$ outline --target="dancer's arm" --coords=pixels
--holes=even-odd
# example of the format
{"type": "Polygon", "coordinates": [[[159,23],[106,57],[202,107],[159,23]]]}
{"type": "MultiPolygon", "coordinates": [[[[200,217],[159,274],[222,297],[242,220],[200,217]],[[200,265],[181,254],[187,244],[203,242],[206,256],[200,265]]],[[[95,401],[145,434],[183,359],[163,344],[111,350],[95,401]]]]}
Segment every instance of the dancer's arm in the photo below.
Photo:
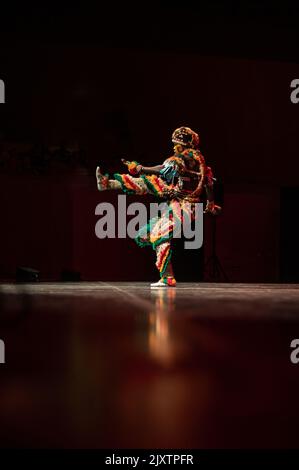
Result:
{"type": "Polygon", "coordinates": [[[207,201],[209,202],[213,202],[214,201],[214,197],[213,182],[212,184],[206,185],[205,186],[206,193],[207,197],[207,201]]]}
{"type": "Polygon", "coordinates": [[[215,204],[214,199],[213,180],[214,182],[212,171],[210,167],[207,167],[206,171],[207,171],[205,179],[205,185],[204,185],[206,192],[207,198],[207,202],[205,210],[205,213],[211,213],[212,215],[216,215],[220,213],[221,211],[221,207],[215,204]]]}
{"type": "Polygon", "coordinates": [[[137,164],[137,162],[130,162],[124,159],[121,159],[122,163],[126,165],[128,167],[130,174],[136,175],[143,174],[159,174],[162,168],[163,170],[164,166],[165,165],[158,165],[151,167],[147,167],[140,165],[142,164],[137,164]]]}
{"type": "Polygon", "coordinates": [[[160,174],[160,172],[164,167],[164,165],[158,165],[151,167],[145,167],[141,165],[138,165],[137,167],[137,171],[139,171],[139,174],[160,174]]]}

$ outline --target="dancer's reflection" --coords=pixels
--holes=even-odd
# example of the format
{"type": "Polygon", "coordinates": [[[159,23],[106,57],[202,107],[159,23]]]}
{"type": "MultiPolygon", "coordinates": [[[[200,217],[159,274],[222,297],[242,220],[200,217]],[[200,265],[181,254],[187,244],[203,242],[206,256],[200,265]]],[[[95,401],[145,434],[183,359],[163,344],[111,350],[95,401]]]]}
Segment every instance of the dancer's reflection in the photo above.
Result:
{"type": "Polygon", "coordinates": [[[173,359],[175,355],[175,347],[170,327],[171,327],[171,316],[175,309],[176,289],[162,289],[164,288],[151,291],[151,295],[154,300],[154,309],[149,314],[149,349],[150,353],[154,358],[159,360],[168,365],[173,359]]]}

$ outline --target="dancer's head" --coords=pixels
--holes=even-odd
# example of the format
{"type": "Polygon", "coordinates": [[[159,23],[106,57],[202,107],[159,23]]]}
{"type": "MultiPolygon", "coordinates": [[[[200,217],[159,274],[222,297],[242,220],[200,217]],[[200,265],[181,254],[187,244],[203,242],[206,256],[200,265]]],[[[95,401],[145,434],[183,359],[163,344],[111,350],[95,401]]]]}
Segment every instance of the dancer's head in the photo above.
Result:
{"type": "Polygon", "coordinates": [[[183,127],[178,128],[173,132],[172,137],[172,141],[174,144],[174,149],[175,153],[179,153],[188,148],[192,148],[194,149],[198,148],[199,144],[199,135],[191,129],[183,126],[183,127]]]}

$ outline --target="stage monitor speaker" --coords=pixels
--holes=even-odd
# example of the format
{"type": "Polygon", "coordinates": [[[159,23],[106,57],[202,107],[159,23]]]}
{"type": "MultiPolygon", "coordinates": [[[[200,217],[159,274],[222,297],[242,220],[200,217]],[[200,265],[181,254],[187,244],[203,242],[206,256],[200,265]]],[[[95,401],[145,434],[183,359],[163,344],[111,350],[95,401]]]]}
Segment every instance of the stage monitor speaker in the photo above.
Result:
{"type": "Polygon", "coordinates": [[[297,220],[297,216],[299,204],[299,187],[286,187],[281,189],[280,206],[280,282],[299,283],[299,246],[298,242],[299,238],[299,226],[297,220]]]}
{"type": "Polygon", "coordinates": [[[198,249],[186,249],[184,245],[185,240],[183,239],[173,239],[173,259],[172,257],[174,271],[177,281],[182,282],[200,282],[203,280],[204,266],[204,253],[202,248],[198,249]]]}
{"type": "Polygon", "coordinates": [[[39,280],[39,271],[36,270],[28,267],[17,267],[16,274],[16,282],[21,283],[25,283],[38,282],[39,280]]]}
{"type": "Polygon", "coordinates": [[[61,272],[61,281],[64,282],[80,282],[81,280],[81,274],[82,273],[74,271],[65,269],[61,272]]]}

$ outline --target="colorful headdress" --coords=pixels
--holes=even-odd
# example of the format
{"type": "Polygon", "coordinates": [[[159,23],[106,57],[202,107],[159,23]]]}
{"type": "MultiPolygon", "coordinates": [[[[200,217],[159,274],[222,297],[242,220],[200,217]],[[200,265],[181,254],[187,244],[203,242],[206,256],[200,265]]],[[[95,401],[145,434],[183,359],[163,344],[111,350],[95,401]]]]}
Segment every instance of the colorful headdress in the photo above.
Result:
{"type": "Polygon", "coordinates": [[[179,144],[190,147],[196,149],[199,145],[199,135],[191,129],[187,127],[180,127],[175,130],[172,135],[172,142],[178,144],[179,144]]]}

